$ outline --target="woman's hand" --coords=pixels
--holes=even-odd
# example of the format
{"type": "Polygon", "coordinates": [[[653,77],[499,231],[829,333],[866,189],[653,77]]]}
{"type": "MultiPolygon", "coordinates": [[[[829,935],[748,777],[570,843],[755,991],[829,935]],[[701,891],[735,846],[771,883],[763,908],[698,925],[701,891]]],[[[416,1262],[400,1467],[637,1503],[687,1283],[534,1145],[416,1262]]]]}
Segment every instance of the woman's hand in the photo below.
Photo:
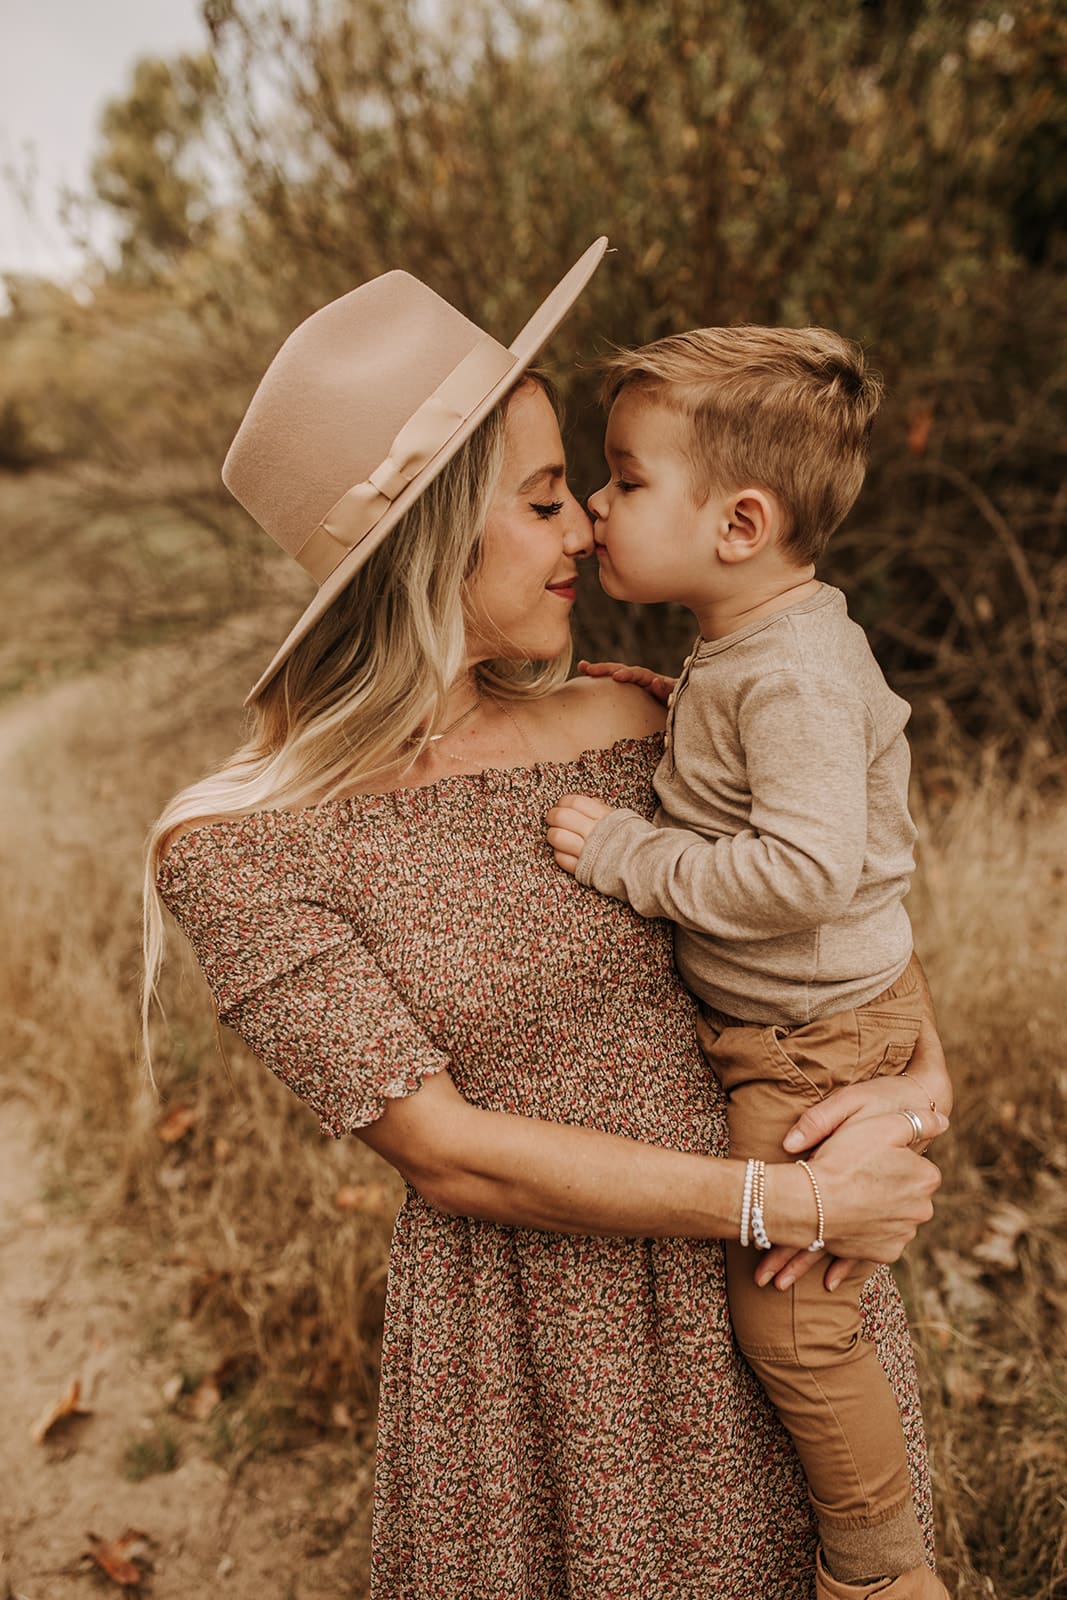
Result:
{"type": "MultiPolygon", "coordinates": [[[[760,1260],[756,1281],[783,1289],[811,1270],[835,1257],[826,1268],[826,1288],[835,1289],[848,1275],[856,1259],[895,1261],[933,1211],[932,1196],[941,1182],[940,1171],[911,1145],[916,1132],[909,1118],[895,1111],[845,1117],[811,1160],[823,1202],[828,1253],[797,1251],[788,1246],[774,1248],[760,1260]]],[[[768,1210],[784,1202],[789,1208],[790,1222],[806,1203],[815,1219],[814,1201],[808,1175],[795,1164],[787,1163],[767,1167],[768,1210]]],[[[948,1128],[948,1118],[926,1106],[924,1110],[908,1106],[922,1121],[923,1148],[948,1128]]],[[[767,1223],[773,1238],[773,1215],[767,1223]]]]}
{"type": "Polygon", "coordinates": [[[655,673],[647,668],[612,662],[591,663],[581,659],[577,664],[578,670],[582,675],[590,677],[612,677],[615,681],[633,683],[644,689],[662,704],[666,705],[677,680],[669,676],[655,673]]]}
{"type": "MultiPolygon", "coordinates": [[[[928,1112],[952,1113],[954,1094],[926,980],[918,959],[912,959],[922,998],[922,1014],[916,1047],[904,1072],[835,1090],[802,1114],[783,1142],[785,1149],[796,1156],[815,1147],[849,1122],[885,1113],[911,1111],[923,1117],[928,1112]]],[[[757,1281],[763,1284],[775,1279],[776,1287],[785,1288],[816,1265],[824,1264],[826,1288],[836,1289],[854,1267],[853,1260],[808,1255],[781,1246],[764,1255],[757,1270],[757,1281]]]]}

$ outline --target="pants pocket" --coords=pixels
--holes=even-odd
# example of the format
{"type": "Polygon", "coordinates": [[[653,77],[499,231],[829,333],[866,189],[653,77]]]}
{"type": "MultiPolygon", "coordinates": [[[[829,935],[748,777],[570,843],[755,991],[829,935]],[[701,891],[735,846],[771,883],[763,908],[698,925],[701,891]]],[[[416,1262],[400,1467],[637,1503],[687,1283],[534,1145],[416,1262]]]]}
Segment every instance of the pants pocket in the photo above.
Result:
{"type": "Polygon", "coordinates": [[[916,1047],[920,1024],[920,1017],[888,1013],[884,1011],[866,1014],[862,1008],[856,1012],[858,1032],[859,1075],[863,1078],[897,1075],[907,1067],[916,1047]]]}

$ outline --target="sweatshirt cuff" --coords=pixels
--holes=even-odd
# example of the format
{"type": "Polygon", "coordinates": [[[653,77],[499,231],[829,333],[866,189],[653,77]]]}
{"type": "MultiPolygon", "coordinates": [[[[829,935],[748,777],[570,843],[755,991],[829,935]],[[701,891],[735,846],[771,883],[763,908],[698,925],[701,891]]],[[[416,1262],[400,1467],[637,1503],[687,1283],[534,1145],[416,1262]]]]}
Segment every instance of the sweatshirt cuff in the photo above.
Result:
{"type": "Polygon", "coordinates": [[[602,893],[622,898],[618,891],[618,875],[610,867],[611,841],[616,840],[625,848],[621,835],[631,830],[634,823],[640,828],[651,829],[653,824],[633,810],[621,808],[613,810],[598,821],[586,839],[575,870],[575,877],[581,884],[596,889],[602,893]],[[605,857],[605,851],[608,855],[601,872],[597,872],[598,863],[605,857]]]}

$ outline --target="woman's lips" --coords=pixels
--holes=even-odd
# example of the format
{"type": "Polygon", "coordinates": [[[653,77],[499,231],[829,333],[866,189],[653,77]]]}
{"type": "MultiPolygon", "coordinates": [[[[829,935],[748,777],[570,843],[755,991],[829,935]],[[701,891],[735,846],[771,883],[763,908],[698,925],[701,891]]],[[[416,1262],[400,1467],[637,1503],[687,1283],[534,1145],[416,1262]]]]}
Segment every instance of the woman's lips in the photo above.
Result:
{"type": "Polygon", "coordinates": [[[577,578],[573,578],[560,583],[546,585],[546,589],[550,592],[568,600],[576,599],[577,578]]]}

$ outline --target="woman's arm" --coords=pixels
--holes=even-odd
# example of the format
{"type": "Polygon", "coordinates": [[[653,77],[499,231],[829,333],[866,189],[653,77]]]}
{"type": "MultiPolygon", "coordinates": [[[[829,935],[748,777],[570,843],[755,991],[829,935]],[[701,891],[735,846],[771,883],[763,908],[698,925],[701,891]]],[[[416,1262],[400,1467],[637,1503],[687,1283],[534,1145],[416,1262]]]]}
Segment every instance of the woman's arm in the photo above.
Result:
{"type": "MultiPolygon", "coordinates": [[[[435,1209],[507,1225],[557,1232],[638,1237],[734,1238],[738,1234],[745,1163],[683,1153],[585,1128],[482,1110],[465,1102],[447,1073],[426,1078],[416,1093],[389,1103],[379,1120],[359,1131],[361,1139],[397,1169],[435,1209]]],[[[932,1212],[931,1198],[941,1179],[935,1167],[905,1148],[913,1132],[904,1118],[885,1116],[854,1121],[825,1143],[813,1160],[823,1198],[829,1247],[836,1254],[886,1261],[895,1260],[932,1212]]],[[[809,1243],[815,1233],[815,1213],[810,1180],[793,1163],[767,1168],[765,1217],[771,1238],[797,1249],[809,1243]]],[[[923,1132],[932,1139],[948,1124],[926,1109],[923,1132]]]]}

